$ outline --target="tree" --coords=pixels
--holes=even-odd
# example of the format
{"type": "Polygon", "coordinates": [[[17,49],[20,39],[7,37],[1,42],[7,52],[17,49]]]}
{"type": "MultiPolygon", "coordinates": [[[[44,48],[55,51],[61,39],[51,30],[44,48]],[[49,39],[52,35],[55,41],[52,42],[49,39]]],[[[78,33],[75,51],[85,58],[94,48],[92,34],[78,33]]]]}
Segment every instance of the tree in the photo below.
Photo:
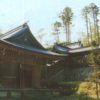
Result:
{"type": "Polygon", "coordinates": [[[40,28],[37,33],[42,33],[44,30],[44,28],[40,28]]]}
{"type": "Polygon", "coordinates": [[[91,3],[89,7],[91,15],[92,15],[94,22],[94,38],[96,42],[96,28],[97,24],[96,26],[97,22],[97,17],[99,13],[99,8],[93,3],[91,3]]]}
{"type": "Polygon", "coordinates": [[[42,29],[39,29],[37,33],[40,34],[36,37],[39,38],[41,44],[42,40],[42,38],[48,33],[43,33],[44,29],[45,28],[40,28],[42,29]]]}
{"type": "Polygon", "coordinates": [[[88,46],[89,44],[89,36],[91,37],[90,40],[91,38],[91,42],[93,38],[92,36],[92,32],[91,31],[92,31],[91,27],[90,16],[92,16],[93,20],[93,25],[94,25],[93,29],[95,29],[93,31],[94,35],[93,36],[94,36],[94,40],[97,41],[97,39],[99,44],[99,39],[98,26],[98,21],[97,17],[99,13],[99,7],[98,7],[93,3],[92,2],[89,6],[85,6],[82,10],[82,15],[84,19],[85,17],[86,25],[87,32],[87,36],[88,40],[87,38],[88,42],[88,46]],[[90,36],[88,30],[88,23],[89,21],[90,31],[90,36]]]}
{"type": "Polygon", "coordinates": [[[41,34],[36,37],[40,39],[40,44],[42,42],[42,38],[48,33],[43,33],[45,34],[41,34]]]}
{"type": "Polygon", "coordinates": [[[53,25],[54,27],[54,33],[53,31],[52,35],[56,35],[57,37],[57,42],[59,42],[59,33],[60,35],[59,28],[61,27],[61,23],[56,21],[53,25]]]}
{"type": "Polygon", "coordinates": [[[95,12],[96,18],[96,29],[97,33],[96,31],[97,34],[96,34],[98,38],[98,44],[99,42],[99,38],[98,27],[98,23],[99,19],[98,21],[97,17],[99,13],[99,7],[96,6],[95,12]]]}
{"type": "Polygon", "coordinates": [[[66,32],[66,41],[70,41],[71,43],[70,36],[71,36],[70,31],[70,25],[72,24],[73,14],[72,9],[70,7],[66,7],[63,11],[59,16],[59,19],[60,17],[63,22],[64,27],[66,32]]]}
{"type": "Polygon", "coordinates": [[[70,42],[62,41],[64,42],[55,43],[62,46],[64,46],[67,44],[70,44],[70,42]]]}
{"type": "Polygon", "coordinates": [[[86,24],[87,34],[88,44],[89,46],[89,40],[88,27],[88,15],[90,11],[88,6],[84,6],[86,7],[82,9],[82,14],[83,18],[86,20],[86,24]]]}
{"type": "Polygon", "coordinates": [[[91,39],[92,42],[92,35],[91,24],[90,20],[89,18],[89,22],[90,30],[90,36],[89,36],[91,39]]]}
{"type": "Polygon", "coordinates": [[[0,35],[2,35],[2,28],[0,26],[0,35]]]}
{"type": "MultiPolygon", "coordinates": [[[[79,35],[84,46],[87,46],[88,44],[87,39],[88,41],[87,35],[86,37],[85,32],[76,32],[80,34],[79,35]]],[[[90,44],[93,39],[94,41],[94,27],[92,26],[91,25],[90,30],[92,32],[88,33],[89,35],[89,41],[90,39],[89,44],[90,44]]],[[[98,37],[97,36],[100,35],[100,32],[98,30],[98,34],[96,34],[96,42],[98,43],[100,40],[100,39],[97,39],[98,37]],[[98,42],[98,40],[99,40],[99,41],[98,42]]],[[[99,30],[99,28],[97,29],[99,30]]],[[[97,32],[97,31],[96,30],[96,32],[97,32]]]]}
{"type": "Polygon", "coordinates": [[[91,74],[93,74],[92,78],[89,78],[85,80],[88,81],[96,83],[96,89],[97,93],[96,91],[97,97],[98,99],[98,83],[100,83],[99,78],[100,80],[100,71],[97,70],[100,68],[100,53],[98,47],[99,46],[97,46],[95,41],[92,41],[91,43],[92,47],[91,52],[90,54],[86,55],[87,60],[89,64],[89,66],[93,67],[94,69],[94,73],[91,74]]]}

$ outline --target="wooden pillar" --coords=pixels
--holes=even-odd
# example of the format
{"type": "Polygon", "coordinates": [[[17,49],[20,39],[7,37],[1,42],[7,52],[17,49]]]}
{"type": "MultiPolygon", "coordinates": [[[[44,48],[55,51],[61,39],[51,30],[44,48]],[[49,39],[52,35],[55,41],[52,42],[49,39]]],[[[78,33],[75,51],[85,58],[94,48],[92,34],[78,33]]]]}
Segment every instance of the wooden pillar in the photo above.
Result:
{"type": "Polygon", "coordinates": [[[20,64],[20,88],[22,88],[22,64],[20,64]]]}
{"type": "Polygon", "coordinates": [[[41,67],[36,65],[37,66],[33,66],[32,71],[32,88],[40,88],[41,86],[41,67]]]}
{"type": "Polygon", "coordinates": [[[47,65],[45,68],[45,75],[46,85],[46,87],[48,83],[47,76],[47,65]]]}
{"type": "Polygon", "coordinates": [[[2,87],[2,79],[3,67],[3,60],[1,60],[0,65],[0,84],[2,87]]]}

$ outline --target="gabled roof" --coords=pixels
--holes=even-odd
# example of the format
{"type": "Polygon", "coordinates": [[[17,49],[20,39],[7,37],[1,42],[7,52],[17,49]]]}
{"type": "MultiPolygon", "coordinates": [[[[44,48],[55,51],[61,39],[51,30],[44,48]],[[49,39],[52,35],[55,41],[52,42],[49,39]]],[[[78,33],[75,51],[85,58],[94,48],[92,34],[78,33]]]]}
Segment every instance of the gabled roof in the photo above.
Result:
{"type": "Polygon", "coordinates": [[[69,43],[71,44],[66,44],[63,46],[68,47],[72,49],[77,48],[83,47],[82,46],[84,45],[80,42],[82,41],[77,41],[79,42],[69,43]]]}
{"type": "Polygon", "coordinates": [[[22,25],[4,34],[0,36],[0,41],[4,42],[13,46],[15,46],[19,48],[25,49],[31,51],[39,53],[47,54],[48,55],[59,56],[63,56],[64,57],[69,55],[67,54],[65,55],[56,53],[49,51],[42,46],[36,39],[31,32],[28,25],[26,23],[22,25]]]}
{"type": "Polygon", "coordinates": [[[62,54],[68,54],[69,48],[67,47],[62,46],[55,44],[54,45],[51,51],[56,52],[62,54]]]}
{"type": "Polygon", "coordinates": [[[9,42],[22,44],[34,47],[45,50],[45,49],[35,38],[31,32],[27,24],[23,24],[25,25],[20,25],[22,26],[18,27],[17,28],[10,31],[6,33],[0,37],[0,40],[4,40],[9,42]]]}

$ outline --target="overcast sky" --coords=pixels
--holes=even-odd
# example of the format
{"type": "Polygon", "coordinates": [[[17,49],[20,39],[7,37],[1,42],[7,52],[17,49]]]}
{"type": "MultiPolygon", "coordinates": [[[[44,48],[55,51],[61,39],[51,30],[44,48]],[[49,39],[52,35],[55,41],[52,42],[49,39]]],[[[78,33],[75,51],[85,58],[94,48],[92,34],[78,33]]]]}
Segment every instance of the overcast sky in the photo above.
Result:
{"type": "MultiPolygon", "coordinates": [[[[43,38],[42,44],[46,43],[44,42],[48,40],[52,41],[50,43],[54,42],[54,40],[49,34],[54,31],[51,29],[53,28],[52,24],[56,21],[59,21],[58,14],[60,14],[66,6],[67,6],[71,7],[74,14],[73,25],[75,24],[75,26],[71,28],[71,41],[73,42],[78,40],[78,37],[77,32],[86,32],[85,20],[81,18],[81,13],[80,13],[83,7],[90,5],[90,3],[95,3],[99,8],[100,4],[100,0],[0,0],[0,27],[2,27],[3,33],[4,33],[26,22],[29,20],[29,22],[28,24],[34,36],[36,36],[37,32],[40,28],[45,28],[44,33],[48,33],[48,35],[43,38]]],[[[60,41],[65,41],[66,39],[65,34],[61,34],[60,37],[60,41]]],[[[98,16],[98,19],[100,19],[100,16],[98,16]]]]}

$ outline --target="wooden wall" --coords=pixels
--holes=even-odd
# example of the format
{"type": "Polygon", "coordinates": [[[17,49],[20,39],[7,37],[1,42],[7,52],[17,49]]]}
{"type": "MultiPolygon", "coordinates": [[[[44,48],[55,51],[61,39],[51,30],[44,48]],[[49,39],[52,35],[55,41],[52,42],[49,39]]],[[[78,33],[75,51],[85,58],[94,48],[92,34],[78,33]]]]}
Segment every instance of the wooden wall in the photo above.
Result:
{"type": "Polygon", "coordinates": [[[18,68],[16,64],[17,63],[13,63],[8,61],[0,61],[0,82],[1,86],[6,87],[18,87],[17,81],[18,75],[17,77],[18,68]]]}

